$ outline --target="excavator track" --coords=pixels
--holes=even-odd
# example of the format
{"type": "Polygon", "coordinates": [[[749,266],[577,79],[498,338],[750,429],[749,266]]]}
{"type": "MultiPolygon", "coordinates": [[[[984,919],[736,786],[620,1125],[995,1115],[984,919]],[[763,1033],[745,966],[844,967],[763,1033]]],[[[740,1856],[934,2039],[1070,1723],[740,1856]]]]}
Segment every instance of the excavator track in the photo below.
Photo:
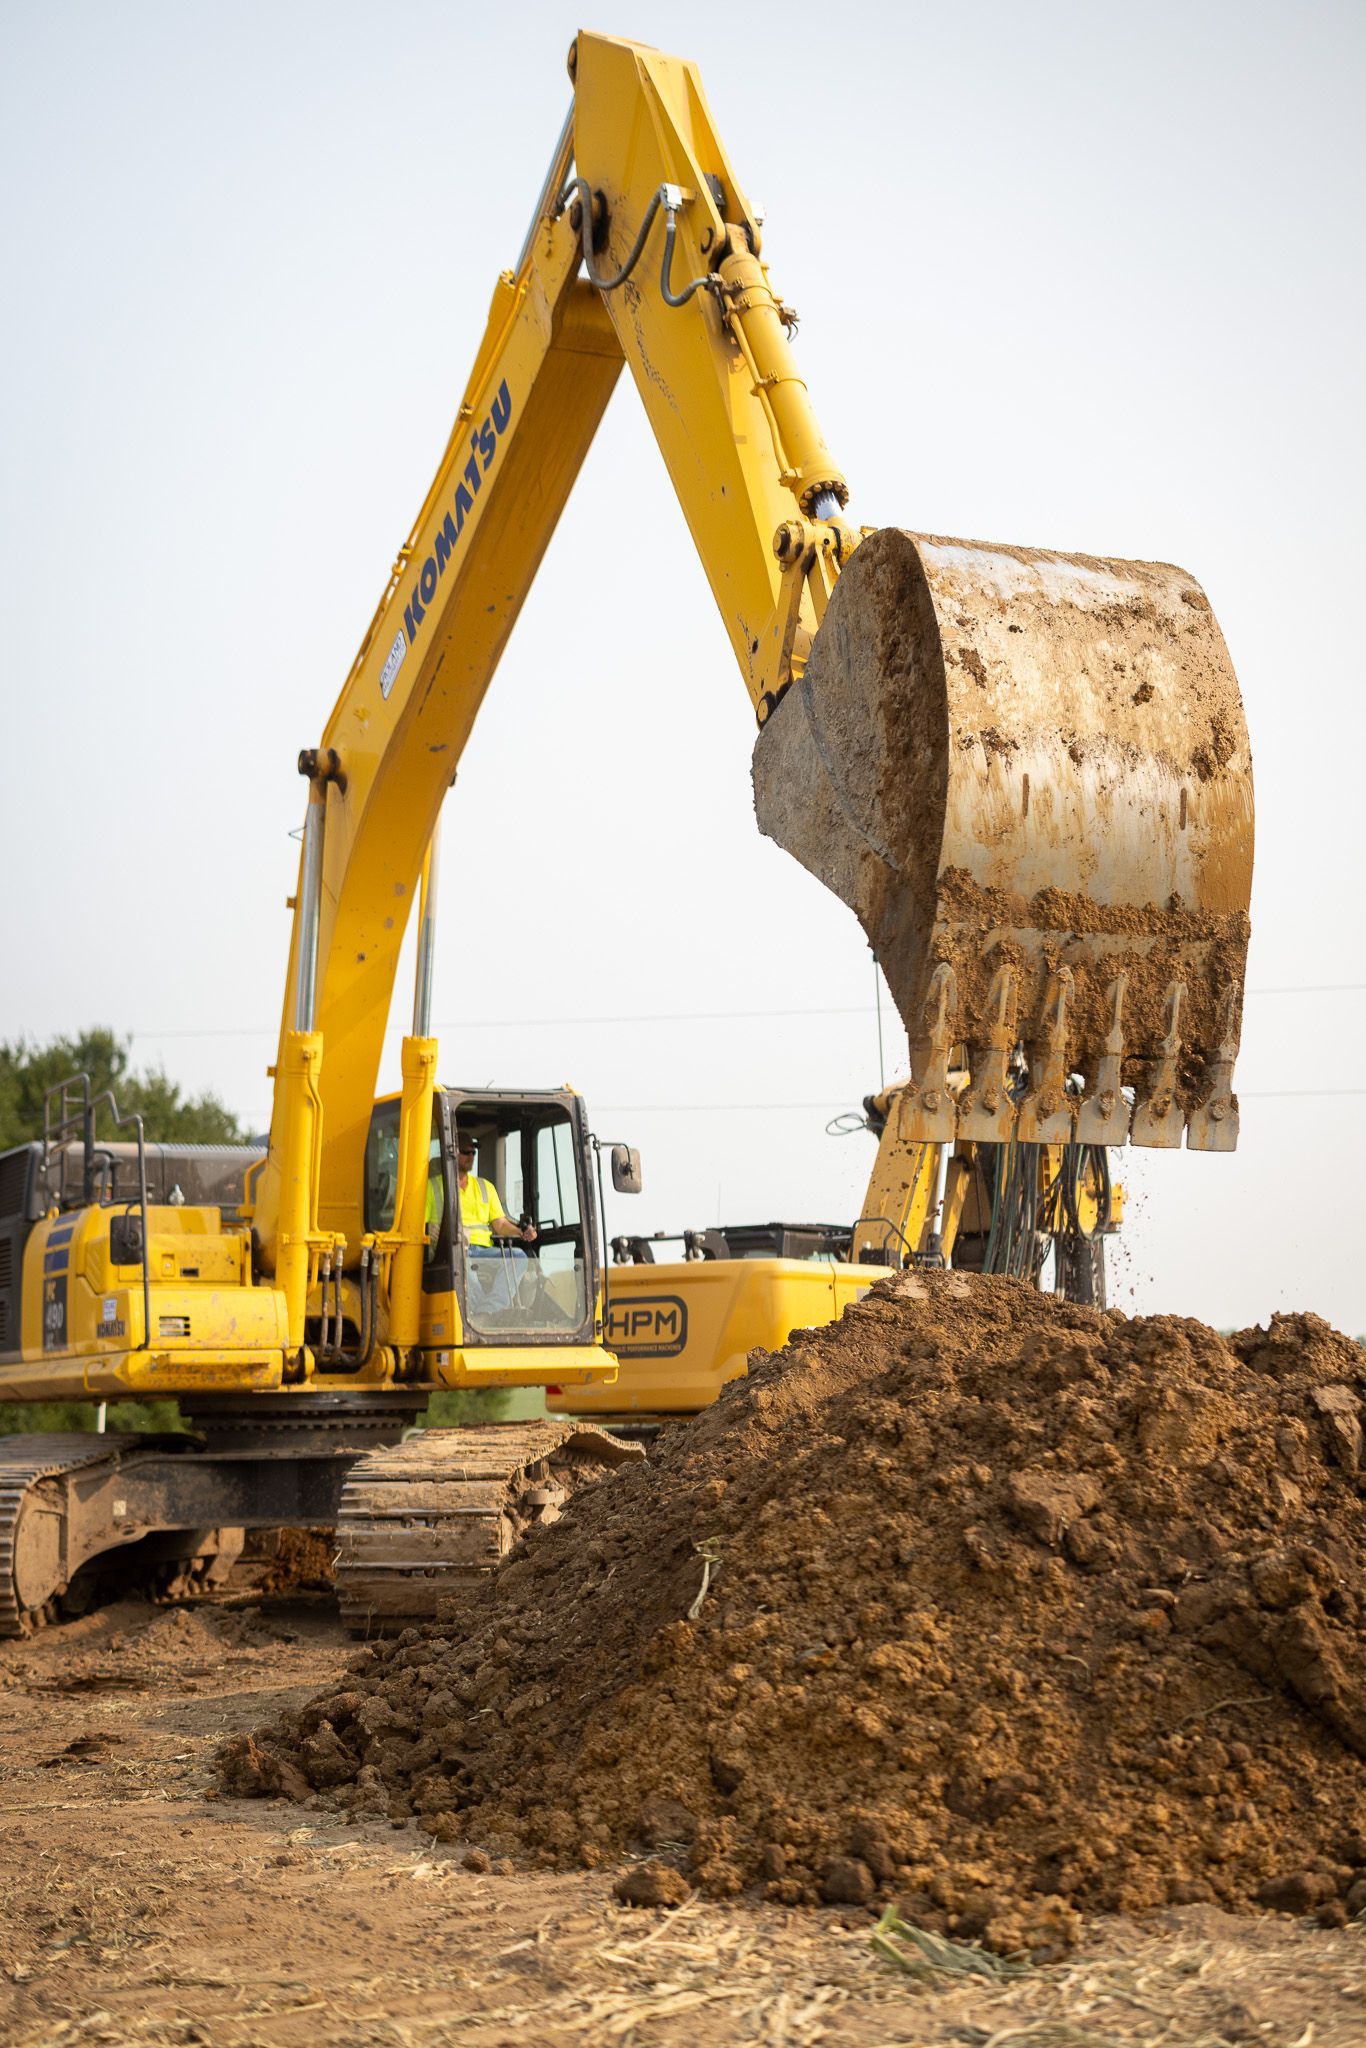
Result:
{"type": "Polygon", "coordinates": [[[50,1582],[53,1544],[61,1545],[60,1512],[50,1516],[44,1512],[44,1482],[102,1462],[115,1466],[121,1453],[147,1441],[134,1435],[71,1433],[0,1438],[0,1638],[23,1637],[46,1625],[51,1616],[53,1594],[50,1582]]]}
{"type": "Polygon", "coordinates": [[[387,1633],[435,1616],[439,1604],[467,1593],[489,1578],[528,1527],[555,1520],[565,1502],[576,1489],[613,1468],[645,1457],[641,1445],[624,1442],[591,1425],[536,1422],[425,1430],[399,1444],[370,1453],[352,1467],[343,1488],[337,1527],[336,1582],[342,1618],[355,1634],[387,1633]]]}

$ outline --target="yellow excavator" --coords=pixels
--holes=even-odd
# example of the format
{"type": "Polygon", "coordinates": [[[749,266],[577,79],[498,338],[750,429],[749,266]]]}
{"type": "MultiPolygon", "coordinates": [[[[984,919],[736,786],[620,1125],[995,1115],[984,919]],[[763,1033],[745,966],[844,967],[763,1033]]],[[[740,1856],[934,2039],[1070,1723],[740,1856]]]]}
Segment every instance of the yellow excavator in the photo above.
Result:
{"type": "Polygon", "coordinates": [[[570,51],[573,100],[515,265],[497,280],[483,340],[440,465],[324,732],[298,759],[308,791],[267,1152],[158,1146],[79,1076],[51,1094],[43,1139],[0,1156],[0,1399],[176,1397],[190,1434],[30,1436],[0,1440],[0,1633],[23,1633],[137,1569],[214,1577],[253,1526],[335,1525],[342,1610],[358,1628],[411,1618],[490,1568],[529,1522],[555,1515],[571,1487],[641,1449],[584,1419],[700,1407],[755,1343],[834,1315],[887,1264],[920,1258],[1036,1274],[1041,1240],[1075,1262],[1118,1215],[1106,1159],[1122,1143],[1231,1149],[1251,867],[1251,768],[1238,687],[1204,593],[1181,569],[851,525],[846,478],[824,441],[792,348],[795,315],[769,279],[761,230],[690,65],[630,42],[583,33],[570,51]],[[623,364],[629,365],[756,711],[753,779],[759,825],[842,897],[860,919],[909,1032],[909,1079],[868,1107],[881,1144],[864,1213],[841,1234],[788,1226],[718,1235],[667,1267],[630,1242],[609,1269],[601,1245],[603,1152],[619,1190],[640,1186],[630,1148],[598,1144],[576,1093],[439,1086],[429,1021],[440,811],[472,724],[623,364]],[[436,1388],[551,1387],[552,1420],[404,1435],[436,1388]],[[401,945],[414,913],[419,921],[412,1031],[403,1041],[401,1095],[376,1103],[376,1082],[401,945]],[[476,1242],[460,1196],[469,1170],[526,1221],[523,1244],[476,1242]]]}

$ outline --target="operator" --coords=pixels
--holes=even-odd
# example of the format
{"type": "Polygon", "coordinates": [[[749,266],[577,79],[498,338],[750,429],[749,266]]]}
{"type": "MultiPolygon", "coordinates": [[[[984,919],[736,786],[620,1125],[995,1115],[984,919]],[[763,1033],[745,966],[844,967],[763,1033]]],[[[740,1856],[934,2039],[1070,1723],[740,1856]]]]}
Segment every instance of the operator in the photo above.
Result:
{"type": "Polygon", "coordinates": [[[475,1143],[470,1133],[458,1130],[456,1140],[460,1210],[471,1267],[471,1283],[477,1273],[481,1284],[470,1302],[475,1309],[492,1312],[512,1306],[526,1263],[526,1253],[509,1245],[505,1249],[495,1245],[494,1240],[516,1240],[520,1244],[532,1244],[538,1235],[534,1224],[520,1225],[507,1217],[494,1183],[474,1175],[475,1143]]]}
{"type": "Polygon", "coordinates": [[[533,1224],[523,1226],[507,1218],[494,1183],[480,1179],[471,1171],[475,1156],[475,1141],[468,1133],[458,1131],[456,1142],[461,1216],[471,1250],[493,1250],[492,1237],[518,1240],[525,1243],[534,1242],[538,1234],[533,1224]]]}
{"type": "MultiPolygon", "coordinates": [[[[457,1136],[461,1217],[470,1247],[491,1251],[493,1236],[533,1241],[537,1234],[535,1227],[513,1224],[506,1216],[493,1182],[485,1182],[468,1172],[475,1153],[474,1141],[463,1134],[457,1136]]],[[[429,1156],[428,1181],[425,1205],[425,1227],[429,1260],[435,1249],[445,1211],[445,1189],[442,1175],[439,1140],[433,1139],[429,1156]]]]}

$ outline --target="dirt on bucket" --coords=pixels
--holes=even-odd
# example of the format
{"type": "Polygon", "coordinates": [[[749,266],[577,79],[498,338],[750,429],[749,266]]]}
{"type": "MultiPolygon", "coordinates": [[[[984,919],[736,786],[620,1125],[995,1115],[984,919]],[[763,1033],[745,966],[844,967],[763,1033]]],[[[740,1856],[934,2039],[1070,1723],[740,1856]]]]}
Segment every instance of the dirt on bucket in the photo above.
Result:
{"type": "Polygon", "coordinates": [[[559,1523],[535,1531],[487,1588],[444,1621],[362,1649],[339,1690],[224,1752],[224,1785],[235,1793],[326,1797],[351,1810],[415,1819],[437,1839],[557,1869],[633,1859],[623,1895],[681,1893],[669,1873],[716,1897],[756,1890],[785,1904],[895,1902],[918,1925],[1006,1950],[1057,1951],[1077,1937],[1082,1915],[1209,1900],[1236,1911],[1273,1908],[1340,1925],[1366,1908],[1366,1521],[1360,1488],[1366,1353],[1311,1314],[1225,1338],[1193,1320],[1126,1317],[1067,1304],[1011,1280],[910,1273],[884,1280],[837,1322],[763,1355],[700,1417],[665,1431],[652,1463],[626,1468],[575,1497],[559,1523]]]}

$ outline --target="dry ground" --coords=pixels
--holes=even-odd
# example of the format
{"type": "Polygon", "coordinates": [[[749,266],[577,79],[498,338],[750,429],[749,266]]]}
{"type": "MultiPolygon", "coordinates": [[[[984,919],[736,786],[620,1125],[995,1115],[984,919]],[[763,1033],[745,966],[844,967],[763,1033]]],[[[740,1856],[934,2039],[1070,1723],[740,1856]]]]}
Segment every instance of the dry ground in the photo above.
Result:
{"type": "Polygon", "coordinates": [[[16,2048],[77,2048],[77,2044],[205,2044],[205,2048],[306,2048],[365,2043],[381,2048],[495,2048],[495,2044],[774,2044],[964,2044],[964,2048],[1102,2048],[1162,2042],[1168,2048],[1361,2048],[1366,2042],[1366,1929],[1335,1934],[1283,1919],[1236,1920],[1203,1906],[1171,1911],[1147,1922],[1098,1922],[1071,1962],[1004,1980],[933,1971],[921,1982],[875,1953],[868,1916],[691,1901],[676,1913],[629,1912],[612,1902],[610,1872],[561,1877],[473,1872],[411,1829],[338,1821],[323,1808],[207,1800],[218,1741],[332,1681],[350,1647],[326,1603],[298,1599],[159,1610],[126,1602],[0,1652],[0,2039],[16,2048]]]}

